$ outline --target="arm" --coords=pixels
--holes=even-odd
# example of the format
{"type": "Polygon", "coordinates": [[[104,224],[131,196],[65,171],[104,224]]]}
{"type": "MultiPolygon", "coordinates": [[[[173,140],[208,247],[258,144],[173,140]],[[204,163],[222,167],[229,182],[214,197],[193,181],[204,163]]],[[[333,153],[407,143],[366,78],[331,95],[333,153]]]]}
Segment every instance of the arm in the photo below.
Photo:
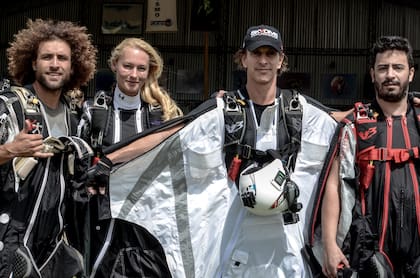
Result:
{"type": "Polygon", "coordinates": [[[343,119],[349,114],[352,112],[353,112],[353,108],[350,109],[345,111],[331,111],[330,113],[331,117],[332,117],[338,122],[339,122],[343,119]]]}
{"type": "Polygon", "coordinates": [[[337,269],[339,265],[344,265],[345,267],[349,267],[349,263],[337,244],[336,240],[337,228],[339,220],[340,210],[340,194],[339,171],[339,161],[336,157],[333,162],[332,167],[327,180],[325,192],[322,205],[321,213],[322,237],[324,248],[324,258],[323,273],[328,277],[336,277],[337,273],[337,269]]]}
{"type": "Polygon", "coordinates": [[[41,134],[29,134],[27,130],[30,130],[30,121],[26,120],[24,129],[14,137],[13,141],[0,145],[0,165],[4,164],[9,161],[16,157],[31,157],[46,158],[54,155],[52,153],[44,153],[43,150],[44,146],[43,142],[43,138],[41,134]]]}
{"type": "Polygon", "coordinates": [[[173,127],[166,130],[160,131],[162,132],[153,133],[149,135],[139,139],[124,147],[111,153],[106,155],[107,158],[111,160],[113,164],[120,163],[124,162],[139,156],[145,153],[153,148],[159,144],[177,131],[183,127],[183,125],[178,125],[173,127]]]}
{"type": "Polygon", "coordinates": [[[420,97],[419,99],[420,95],[419,97],[415,97],[414,96],[413,101],[416,106],[420,106],[420,97]]]}
{"type": "MultiPolygon", "coordinates": [[[[141,155],[150,150],[159,144],[184,126],[182,123],[178,125],[170,128],[159,132],[150,134],[135,141],[124,147],[106,155],[99,160],[98,163],[89,169],[89,179],[94,181],[94,182],[99,188],[108,186],[110,172],[114,164],[121,163],[135,158],[141,155]]],[[[104,189],[100,189],[100,193],[103,194],[105,193],[104,189]]]]}

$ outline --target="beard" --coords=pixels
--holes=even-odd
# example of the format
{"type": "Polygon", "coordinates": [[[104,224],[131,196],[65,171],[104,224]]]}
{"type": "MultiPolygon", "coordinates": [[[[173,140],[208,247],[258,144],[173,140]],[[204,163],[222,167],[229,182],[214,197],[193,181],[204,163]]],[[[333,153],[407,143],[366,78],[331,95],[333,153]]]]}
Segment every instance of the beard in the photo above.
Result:
{"type": "Polygon", "coordinates": [[[402,100],[406,96],[408,91],[409,81],[407,80],[403,82],[387,80],[380,84],[379,83],[375,81],[374,84],[376,94],[378,98],[388,102],[398,102],[402,100]],[[391,84],[397,87],[399,89],[390,89],[384,86],[391,84]]]}
{"type": "Polygon", "coordinates": [[[47,79],[47,77],[41,74],[40,75],[36,77],[38,81],[41,85],[49,90],[56,90],[61,89],[69,82],[70,78],[70,76],[68,75],[63,75],[60,80],[55,81],[51,81],[47,79]]]}

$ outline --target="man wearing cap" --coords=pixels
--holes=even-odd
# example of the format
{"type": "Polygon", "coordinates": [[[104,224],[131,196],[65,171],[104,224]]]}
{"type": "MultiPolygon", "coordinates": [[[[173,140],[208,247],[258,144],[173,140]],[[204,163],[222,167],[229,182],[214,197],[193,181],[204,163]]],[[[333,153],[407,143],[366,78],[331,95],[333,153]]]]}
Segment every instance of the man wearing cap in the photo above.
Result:
{"type": "MultiPolygon", "coordinates": [[[[209,100],[192,112],[195,120],[179,131],[189,133],[183,140],[189,140],[187,149],[198,160],[189,162],[193,169],[196,163],[201,163],[193,179],[209,181],[207,174],[212,171],[220,179],[227,183],[228,194],[216,194],[212,196],[217,200],[213,207],[204,201],[204,222],[214,221],[215,215],[223,219],[217,227],[205,223],[200,229],[213,229],[201,241],[206,240],[192,257],[182,262],[184,267],[196,270],[196,277],[311,277],[310,272],[303,259],[301,253],[304,243],[304,230],[309,213],[307,209],[313,201],[313,192],[337,123],[323,110],[323,106],[310,98],[289,90],[279,90],[276,83],[278,75],[287,69],[286,57],[283,51],[283,44],[279,31],[274,27],[262,25],[249,28],[244,38],[242,48],[236,53],[235,60],[241,68],[245,70],[247,80],[245,86],[237,91],[218,93],[219,98],[209,100]],[[195,140],[201,140],[201,121],[207,119],[216,119],[204,133],[210,134],[215,147],[195,144],[195,140]],[[227,173],[218,172],[219,165],[223,168],[223,157],[216,152],[224,150],[227,173]],[[227,210],[226,214],[207,213],[207,205],[214,211],[227,210]],[[217,103],[217,107],[210,111],[208,107],[217,103]],[[207,117],[197,117],[204,112],[207,117]],[[210,171],[204,171],[209,164],[210,171]],[[206,257],[202,254],[214,254],[206,257]],[[197,173],[208,173],[202,176],[197,173]]],[[[121,163],[135,158],[147,151],[145,147],[152,147],[159,143],[159,133],[155,133],[156,139],[148,140],[148,136],[139,139],[107,155],[108,159],[114,163],[121,163]]],[[[217,185],[210,182],[202,194],[207,194],[217,185]]],[[[180,129],[164,131],[164,138],[180,129]]],[[[172,271],[179,271],[178,261],[172,271]]],[[[190,247],[186,245],[181,252],[187,252],[190,247]]],[[[194,206],[193,202],[189,202],[189,206],[194,206]]],[[[221,192],[226,192],[223,185],[221,192]]],[[[213,198],[206,195],[204,199],[213,198]]],[[[180,244],[189,243],[183,240],[180,244]]],[[[190,239],[195,245],[196,240],[190,239]]]]}
{"type": "MultiPolygon", "coordinates": [[[[337,123],[329,115],[326,107],[310,98],[289,90],[282,90],[276,86],[278,75],[287,70],[287,58],[284,52],[280,32],[272,26],[261,25],[251,27],[247,30],[242,46],[235,55],[235,61],[241,69],[246,70],[246,85],[234,93],[236,98],[246,104],[242,106],[245,113],[245,133],[239,143],[233,147],[229,142],[225,142],[226,159],[227,169],[233,169],[239,163],[239,170],[236,176],[229,171],[229,177],[237,182],[238,190],[238,201],[240,205],[236,212],[231,210],[225,232],[226,238],[220,269],[221,277],[310,277],[311,273],[301,254],[304,243],[306,224],[311,212],[306,209],[312,206],[313,200],[312,195],[337,123]],[[288,192],[278,190],[280,195],[272,196],[266,193],[273,194],[279,172],[275,169],[270,172],[264,167],[272,167],[273,158],[267,158],[268,153],[272,153],[271,149],[281,158],[288,177],[288,192]],[[249,146],[251,156],[243,153],[244,146],[249,146]],[[296,195],[297,202],[293,203],[292,192],[296,195]],[[287,200],[289,207],[279,205],[287,200]],[[242,184],[253,180],[252,185],[242,184]],[[292,100],[296,105],[291,107],[292,100]],[[264,153],[267,157],[259,157],[264,153]]],[[[229,133],[230,128],[226,128],[224,132],[229,133]]]]}

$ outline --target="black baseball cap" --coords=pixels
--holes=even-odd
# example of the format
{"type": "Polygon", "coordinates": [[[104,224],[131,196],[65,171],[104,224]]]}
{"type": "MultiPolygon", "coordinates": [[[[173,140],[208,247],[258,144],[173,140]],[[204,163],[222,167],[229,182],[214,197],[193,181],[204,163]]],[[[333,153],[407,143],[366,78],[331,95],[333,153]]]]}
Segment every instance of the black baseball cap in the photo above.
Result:
{"type": "Polygon", "coordinates": [[[244,38],[242,48],[251,51],[253,51],[259,47],[264,46],[270,46],[279,52],[281,52],[283,47],[280,32],[275,28],[271,26],[263,25],[253,26],[248,29],[244,38]]]}

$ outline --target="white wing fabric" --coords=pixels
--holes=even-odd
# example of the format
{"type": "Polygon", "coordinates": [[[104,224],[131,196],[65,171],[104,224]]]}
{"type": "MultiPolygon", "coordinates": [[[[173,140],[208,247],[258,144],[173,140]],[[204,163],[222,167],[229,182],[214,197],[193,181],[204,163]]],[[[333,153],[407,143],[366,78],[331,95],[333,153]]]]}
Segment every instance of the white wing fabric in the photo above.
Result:
{"type": "Polygon", "coordinates": [[[224,134],[223,110],[219,107],[203,114],[149,152],[127,163],[112,172],[110,179],[111,216],[139,224],[144,227],[159,240],[165,251],[169,267],[174,277],[215,277],[215,272],[220,260],[221,240],[226,217],[234,195],[227,183],[227,176],[222,149],[224,134]]]}
{"type": "Polygon", "coordinates": [[[223,149],[224,131],[223,104],[221,98],[215,108],[199,116],[152,150],[114,170],[110,178],[110,192],[112,216],[138,224],[144,227],[158,239],[163,246],[172,275],[177,278],[252,277],[311,277],[301,255],[301,250],[304,245],[303,231],[306,227],[307,215],[311,214],[305,209],[311,207],[313,191],[336,124],[329,115],[308,103],[302,96],[301,101],[304,107],[302,123],[302,142],[293,178],[300,188],[301,193],[299,200],[304,206],[299,214],[301,221],[295,224],[285,225],[281,214],[265,217],[252,215],[244,208],[238,195],[236,185],[228,180],[225,166],[223,149]]]}

